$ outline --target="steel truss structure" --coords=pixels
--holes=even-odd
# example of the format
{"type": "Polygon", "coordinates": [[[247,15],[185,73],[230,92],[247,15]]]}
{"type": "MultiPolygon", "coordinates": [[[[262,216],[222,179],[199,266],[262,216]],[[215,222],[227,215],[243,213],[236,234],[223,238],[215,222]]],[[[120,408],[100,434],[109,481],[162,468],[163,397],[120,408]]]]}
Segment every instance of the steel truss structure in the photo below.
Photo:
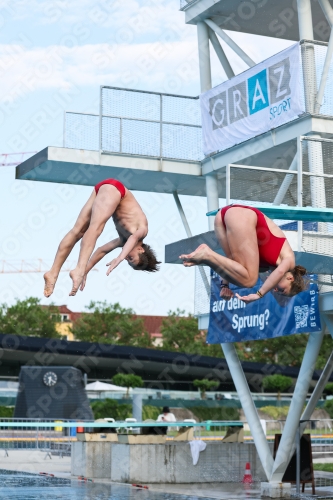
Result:
{"type": "MultiPolygon", "coordinates": [[[[219,199],[244,201],[248,204],[264,203],[271,206],[308,207],[319,209],[333,209],[333,169],[331,159],[333,155],[333,103],[331,99],[333,84],[332,56],[333,52],[333,11],[329,0],[318,0],[320,7],[312,9],[310,0],[296,0],[292,6],[290,0],[268,0],[264,3],[238,0],[181,0],[181,8],[185,13],[186,22],[197,26],[201,93],[212,88],[210,45],[214,49],[228,79],[236,75],[222,45],[226,43],[249,68],[257,64],[224,30],[232,30],[298,41],[301,45],[305,114],[282,126],[204,158],[197,147],[201,121],[197,121],[198,99],[106,87],[101,88],[100,112],[97,116],[69,112],[65,117],[65,148],[47,148],[17,167],[17,178],[42,181],[92,185],[109,176],[115,176],[127,183],[129,189],[173,194],[188,237],[192,236],[178,194],[207,196],[207,212],[219,209],[219,199]],[[274,28],[287,8],[292,22],[280,23],[279,33],[274,28]],[[261,188],[252,190],[251,183],[261,188]],[[188,106],[191,113],[183,113],[188,106]]],[[[309,418],[333,369],[332,355],[303,413],[303,409],[326,326],[333,337],[333,295],[331,288],[333,265],[330,274],[322,268],[318,278],[322,284],[320,302],[323,329],[320,333],[310,335],[279,448],[274,461],[271,454],[239,360],[233,344],[223,344],[222,348],[254,439],[267,479],[271,485],[281,481],[291,456],[300,419],[309,418]]],[[[297,220],[293,229],[296,236],[293,249],[318,259],[323,255],[328,263],[333,256],[331,222],[319,216],[313,227],[297,220]]],[[[197,274],[206,297],[209,293],[209,279],[203,268],[197,274]]],[[[208,217],[209,230],[213,230],[213,217],[208,217]]]]}

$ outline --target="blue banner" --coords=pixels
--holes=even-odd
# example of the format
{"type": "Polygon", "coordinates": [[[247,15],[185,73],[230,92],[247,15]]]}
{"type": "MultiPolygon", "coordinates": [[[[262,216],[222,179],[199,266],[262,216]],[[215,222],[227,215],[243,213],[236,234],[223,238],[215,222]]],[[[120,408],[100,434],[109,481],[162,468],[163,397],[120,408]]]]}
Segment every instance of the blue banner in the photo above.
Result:
{"type": "MultiPolygon", "coordinates": [[[[211,270],[211,290],[209,327],[206,342],[210,344],[238,342],[271,338],[301,333],[320,332],[321,327],[318,298],[318,285],[310,283],[308,289],[293,297],[287,297],[274,292],[267,293],[262,299],[246,304],[235,297],[227,301],[220,297],[220,277],[211,270]]],[[[262,286],[263,282],[260,277],[255,287],[251,289],[240,288],[230,284],[231,290],[241,296],[256,292],[262,286]]]]}

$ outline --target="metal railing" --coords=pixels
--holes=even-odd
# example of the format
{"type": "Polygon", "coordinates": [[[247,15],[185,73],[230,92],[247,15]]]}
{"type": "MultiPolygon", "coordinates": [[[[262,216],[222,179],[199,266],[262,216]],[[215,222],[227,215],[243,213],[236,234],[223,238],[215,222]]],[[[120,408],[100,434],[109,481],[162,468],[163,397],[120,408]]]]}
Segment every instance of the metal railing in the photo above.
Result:
{"type": "Polygon", "coordinates": [[[192,97],[101,86],[100,95],[100,115],[86,113],[66,112],[64,119],[64,147],[99,151],[106,154],[132,155],[162,159],[163,158],[191,162],[197,162],[203,158],[202,147],[201,117],[198,97],[192,97]]]}
{"type": "Polygon", "coordinates": [[[17,419],[0,418],[0,449],[4,450],[6,456],[10,450],[20,450],[24,449],[35,450],[46,452],[49,456],[54,455],[70,455],[71,447],[71,441],[75,438],[75,434],[71,430],[76,428],[79,424],[72,421],[64,420],[17,419]]]}
{"type": "MultiPolygon", "coordinates": [[[[102,433],[112,429],[119,434],[136,434],[140,429],[149,427],[160,428],[168,428],[168,434],[167,439],[173,439],[180,429],[193,428],[193,439],[214,440],[222,440],[230,428],[244,429],[244,442],[250,444],[253,440],[247,422],[239,421],[212,421],[196,422],[192,420],[172,422],[141,422],[111,421],[107,419],[100,421],[85,420],[75,421],[66,420],[18,419],[0,419],[0,449],[8,456],[11,450],[33,450],[45,452],[47,456],[57,455],[61,457],[70,456],[72,443],[77,440],[77,433],[92,432],[102,433]]],[[[308,421],[304,432],[310,433],[313,444],[317,448],[313,452],[322,455],[330,452],[333,445],[333,421],[328,419],[308,421]]],[[[283,432],[285,420],[268,420],[261,422],[268,440],[273,440],[274,434],[283,432]]]]}
{"type": "Polygon", "coordinates": [[[194,4],[199,0],[180,0],[180,10],[186,10],[186,8],[193,4],[194,4]]]}

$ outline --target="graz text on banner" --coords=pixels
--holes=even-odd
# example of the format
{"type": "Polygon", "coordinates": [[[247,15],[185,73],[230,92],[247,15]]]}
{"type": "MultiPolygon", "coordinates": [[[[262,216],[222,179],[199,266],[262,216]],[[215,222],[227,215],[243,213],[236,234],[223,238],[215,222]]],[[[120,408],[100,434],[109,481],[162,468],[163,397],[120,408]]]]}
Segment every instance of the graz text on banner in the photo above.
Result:
{"type": "Polygon", "coordinates": [[[204,152],[207,156],[213,152],[223,150],[277,127],[294,119],[305,112],[301,77],[301,60],[299,43],[270,58],[214,88],[200,95],[204,152]]]}

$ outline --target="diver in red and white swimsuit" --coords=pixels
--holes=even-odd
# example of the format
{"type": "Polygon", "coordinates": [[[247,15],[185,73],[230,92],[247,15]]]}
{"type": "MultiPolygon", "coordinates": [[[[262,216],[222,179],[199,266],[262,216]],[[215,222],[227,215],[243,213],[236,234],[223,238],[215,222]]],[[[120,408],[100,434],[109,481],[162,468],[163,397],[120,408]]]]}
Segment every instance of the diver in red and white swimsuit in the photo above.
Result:
{"type": "Polygon", "coordinates": [[[252,288],[257,282],[260,268],[273,268],[271,273],[257,293],[240,297],[237,293],[237,297],[246,302],[250,302],[260,299],[271,290],[290,296],[297,294],[305,289],[305,283],[303,277],[307,271],[301,266],[295,266],[295,256],[282,230],[259,210],[251,206],[233,204],[225,207],[217,213],[215,220],[215,232],[218,240],[226,256],[221,255],[211,250],[207,245],[203,244],[190,254],[179,256],[183,261],[184,266],[207,265],[222,277],[221,296],[228,301],[234,294],[229,287],[230,282],[241,287],[252,288]]]}
{"type": "Polygon", "coordinates": [[[58,276],[62,266],[77,242],[82,239],[79,258],[76,268],[69,273],[73,283],[72,289],[69,295],[74,296],[80,287],[82,291],[86,282],[87,273],[107,254],[117,248],[122,248],[121,253],[108,264],[107,276],[125,259],[134,270],[143,270],[149,272],[157,271],[159,263],[152,248],[143,242],[148,232],[148,224],[147,219],[139,204],[132,193],[119,181],[115,179],[106,179],[96,185],[89,199],[82,209],[74,226],[60,243],[52,268],[44,276],[45,283],[44,296],[48,297],[52,294],[58,276]],[[118,234],[117,238],[97,249],[92,256],[97,239],[103,231],[106,223],[112,217],[118,234]]]}

